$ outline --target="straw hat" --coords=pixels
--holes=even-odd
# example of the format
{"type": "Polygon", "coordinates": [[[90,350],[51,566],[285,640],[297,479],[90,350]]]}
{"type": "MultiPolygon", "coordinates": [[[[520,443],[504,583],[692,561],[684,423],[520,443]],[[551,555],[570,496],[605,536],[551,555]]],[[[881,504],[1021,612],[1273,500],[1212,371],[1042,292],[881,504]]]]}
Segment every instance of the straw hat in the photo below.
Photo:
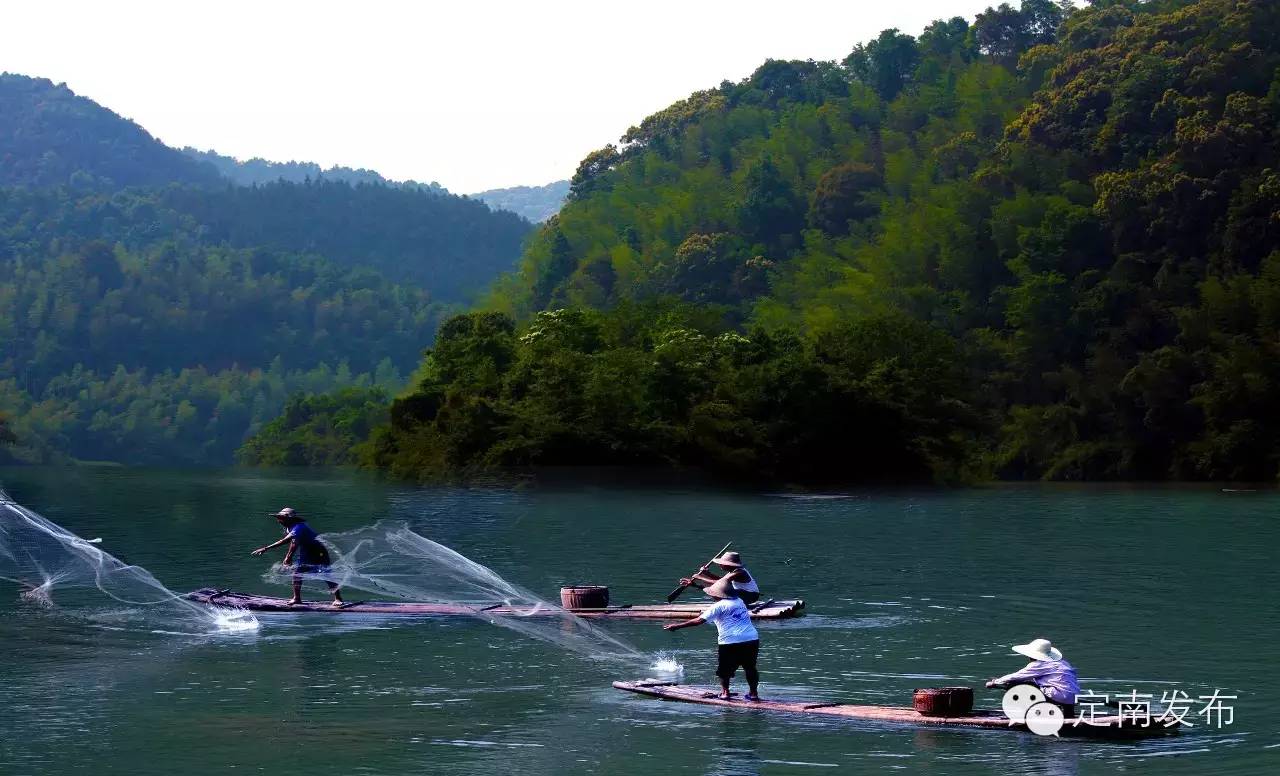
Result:
{"type": "Polygon", "coordinates": [[[729,551],[716,558],[713,562],[721,567],[732,568],[742,568],[743,566],[738,552],[734,551],[729,551]]]}
{"type": "Polygon", "coordinates": [[[1061,651],[1053,647],[1049,639],[1038,638],[1025,645],[1016,645],[1012,647],[1015,652],[1035,660],[1061,660],[1063,656],[1061,651]]]}
{"type": "Polygon", "coordinates": [[[709,596],[719,599],[730,599],[739,597],[735,588],[733,588],[731,580],[726,577],[723,577],[704,589],[704,593],[709,596]]]}

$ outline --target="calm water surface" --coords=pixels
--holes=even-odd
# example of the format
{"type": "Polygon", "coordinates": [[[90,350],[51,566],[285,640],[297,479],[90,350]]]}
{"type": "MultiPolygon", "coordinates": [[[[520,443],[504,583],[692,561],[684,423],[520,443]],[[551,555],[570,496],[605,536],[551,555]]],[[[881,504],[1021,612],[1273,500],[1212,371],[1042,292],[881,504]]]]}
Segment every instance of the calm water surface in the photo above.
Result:
{"type": "MultiPolygon", "coordinates": [[[[348,474],[0,469],[0,483],[19,502],[154,574],[176,591],[209,585],[285,595],[260,579],[268,563],[247,553],[278,535],[262,513],[288,503],[303,510],[320,532],[351,529],[382,518],[396,518],[552,600],[561,583],[609,583],[616,601],[655,602],[709,553],[732,538],[771,596],[806,598],[809,616],[762,626],[764,691],[908,706],[913,687],[971,684],[1022,666],[1007,646],[1044,634],[1059,644],[1093,691],[1237,695],[1231,727],[1196,727],[1168,740],[1126,744],[1092,743],[999,732],[933,729],[807,719],[659,702],[616,692],[609,683],[644,670],[594,660],[477,620],[394,622],[297,615],[266,617],[257,633],[203,637],[109,629],[19,600],[16,587],[0,582],[0,773],[547,774],[728,774],[897,771],[941,774],[1280,773],[1280,615],[1277,611],[1280,493],[1222,493],[1218,488],[1006,487],[967,491],[853,492],[840,499],[696,490],[583,487],[417,489],[379,483],[348,474]]],[[[714,632],[710,627],[665,634],[656,624],[616,622],[603,627],[647,653],[674,651],[689,681],[712,681],[714,632]]],[[[998,694],[979,690],[979,705],[998,705],[998,694]]]]}

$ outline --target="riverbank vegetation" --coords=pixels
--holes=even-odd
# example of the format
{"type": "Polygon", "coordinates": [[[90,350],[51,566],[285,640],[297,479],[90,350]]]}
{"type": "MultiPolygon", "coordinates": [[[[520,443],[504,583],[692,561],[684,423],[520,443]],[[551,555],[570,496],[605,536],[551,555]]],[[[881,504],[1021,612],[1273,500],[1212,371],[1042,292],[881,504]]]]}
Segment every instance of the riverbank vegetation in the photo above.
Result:
{"type": "Polygon", "coordinates": [[[241,463],[259,466],[338,466],[358,463],[360,446],[376,427],[388,421],[388,395],[384,389],[376,387],[349,387],[330,394],[312,395],[297,393],[290,398],[280,415],[268,423],[238,451],[237,456],[241,463]]]}

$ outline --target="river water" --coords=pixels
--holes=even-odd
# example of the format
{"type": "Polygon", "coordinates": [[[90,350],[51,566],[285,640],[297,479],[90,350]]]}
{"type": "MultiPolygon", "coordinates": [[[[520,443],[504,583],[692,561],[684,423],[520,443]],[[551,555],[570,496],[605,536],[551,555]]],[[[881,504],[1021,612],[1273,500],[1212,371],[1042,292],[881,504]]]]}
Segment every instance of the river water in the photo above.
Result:
{"type": "MultiPolygon", "coordinates": [[[[1232,695],[1233,724],[1219,727],[1191,710],[1194,727],[1168,739],[1128,744],[1085,742],[1012,733],[811,719],[661,702],[617,692],[611,680],[644,676],[644,668],[598,660],[473,619],[400,622],[302,615],[263,616],[259,630],[206,637],[114,627],[21,600],[16,585],[0,583],[0,773],[543,774],[749,774],[898,771],[941,774],[1280,773],[1280,518],[1280,494],[1204,487],[1007,486],[955,491],[857,491],[825,497],[673,487],[556,486],[411,488],[344,473],[87,469],[3,469],[0,484],[15,500],[153,574],[176,591],[211,585],[287,596],[261,579],[269,561],[247,553],[279,536],[265,512],[287,504],[301,509],[320,532],[345,530],[393,517],[553,601],[561,583],[608,583],[617,602],[654,602],[715,549],[732,539],[770,596],[806,598],[807,617],[761,625],[763,693],[908,706],[914,687],[980,683],[1025,664],[1007,646],[1046,635],[1078,666],[1085,688],[1101,693],[1232,695]]],[[[666,633],[656,623],[611,622],[602,627],[647,653],[670,652],[685,666],[686,681],[714,682],[714,630],[709,627],[666,633]]],[[[998,707],[999,694],[978,689],[978,705],[998,707]]]]}

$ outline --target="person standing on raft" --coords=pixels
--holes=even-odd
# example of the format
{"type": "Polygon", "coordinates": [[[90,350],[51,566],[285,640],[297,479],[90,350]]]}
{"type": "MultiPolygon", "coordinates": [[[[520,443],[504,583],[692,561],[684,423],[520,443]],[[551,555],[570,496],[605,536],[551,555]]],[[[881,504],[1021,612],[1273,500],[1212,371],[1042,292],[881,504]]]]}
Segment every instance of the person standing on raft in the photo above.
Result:
{"type": "Polygon", "coordinates": [[[1025,645],[1016,645],[1011,648],[1014,652],[1031,658],[1031,662],[1021,670],[987,681],[985,687],[990,688],[1002,688],[1024,683],[1036,685],[1044,694],[1046,699],[1062,708],[1067,718],[1074,717],[1076,700],[1080,692],[1076,669],[1064,659],[1062,652],[1054,647],[1048,639],[1038,638],[1025,645]]]}
{"type": "Polygon", "coordinates": [[[709,563],[692,576],[681,580],[682,585],[707,588],[722,579],[728,579],[744,604],[748,605],[756,603],[760,597],[760,590],[756,580],[742,563],[739,553],[735,551],[729,551],[711,561],[725,570],[725,574],[721,578],[709,573],[709,563]]]}
{"type": "MultiPolygon", "coordinates": [[[[288,543],[289,547],[281,565],[288,567],[294,562],[293,597],[286,603],[293,605],[302,604],[301,592],[304,573],[321,574],[327,572],[331,561],[327,548],[319,541],[318,536],[291,507],[285,507],[272,515],[285,529],[284,537],[273,543],[252,551],[252,555],[257,556],[288,543]]],[[[325,581],[333,597],[333,606],[340,607],[344,605],[339,585],[330,581],[325,581]]]]}
{"type": "Polygon", "coordinates": [[[727,576],[704,589],[706,594],[719,600],[708,608],[699,616],[683,622],[663,625],[664,630],[672,631],[708,623],[715,623],[718,634],[718,665],[716,673],[723,691],[719,697],[726,700],[730,698],[730,683],[738,667],[742,667],[749,686],[749,691],[745,698],[752,701],[759,701],[757,660],[760,646],[759,635],[751,620],[750,612],[727,576]]]}

